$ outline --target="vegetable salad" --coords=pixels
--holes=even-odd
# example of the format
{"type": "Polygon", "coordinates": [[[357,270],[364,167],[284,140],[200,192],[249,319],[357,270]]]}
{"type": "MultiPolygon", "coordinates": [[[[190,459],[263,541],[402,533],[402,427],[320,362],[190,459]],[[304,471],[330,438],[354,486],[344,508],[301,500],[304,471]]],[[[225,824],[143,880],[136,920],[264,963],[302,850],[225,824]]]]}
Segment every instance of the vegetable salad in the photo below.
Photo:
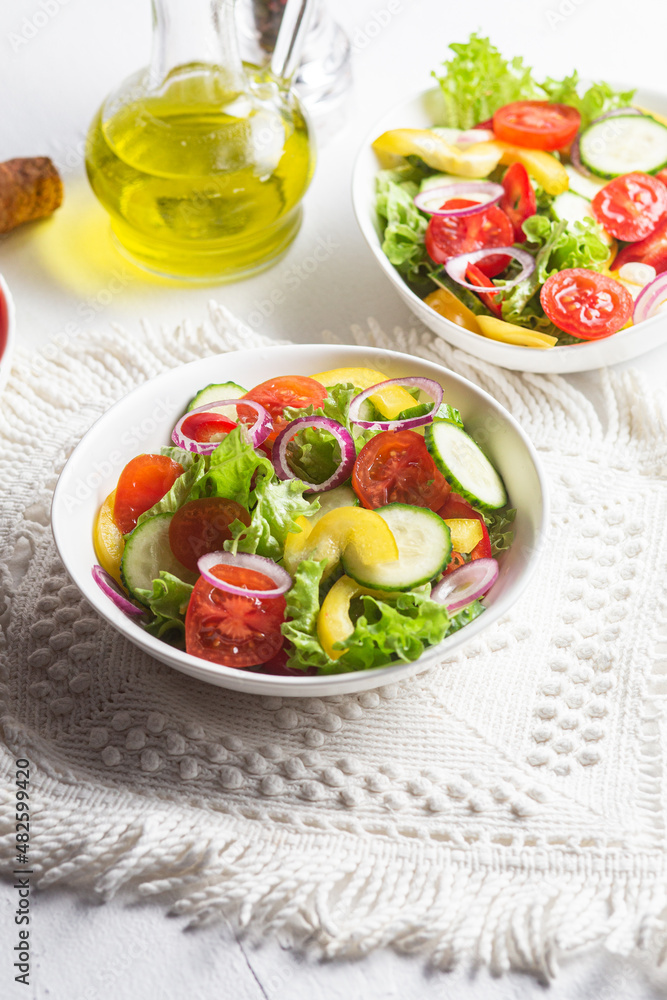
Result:
{"type": "Polygon", "coordinates": [[[511,546],[513,514],[501,476],[465,429],[459,413],[444,401],[442,387],[432,379],[413,377],[390,379],[374,369],[348,368],[306,376],[280,376],[247,390],[232,382],[209,385],[195,395],[160,454],[141,454],[129,462],[95,518],[94,543],[99,564],[92,574],[110,599],[154,636],[214,663],[280,674],[327,673],[367,669],[413,660],[483,612],[482,600],[498,577],[497,555],[511,546]]]}
{"type": "Polygon", "coordinates": [[[383,169],[378,173],[376,206],[387,257],[434,310],[456,324],[478,334],[510,344],[541,349],[606,337],[667,309],[667,120],[632,104],[634,91],[616,91],[603,81],[584,88],[575,72],[561,80],[538,81],[520,57],[507,62],[488,39],[473,34],[467,43],[450,45],[453,54],[438,79],[444,112],[442,123],[429,129],[394,129],[379,136],[373,144],[383,169]]]}

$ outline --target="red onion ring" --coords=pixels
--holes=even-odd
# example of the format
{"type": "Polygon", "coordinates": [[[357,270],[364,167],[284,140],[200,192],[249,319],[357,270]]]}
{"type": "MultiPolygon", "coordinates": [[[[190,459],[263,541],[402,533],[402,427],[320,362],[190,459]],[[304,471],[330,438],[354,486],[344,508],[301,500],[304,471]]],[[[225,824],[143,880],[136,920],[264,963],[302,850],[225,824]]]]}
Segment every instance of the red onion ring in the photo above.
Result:
{"type": "Polygon", "coordinates": [[[196,408],[185,413],[177,423],[172,432],[171,439],[176,446],[184,450],[203,455],[209,455],[214,452],[220,443],[215,441],[199,442],[189,437],[182,432],[182,426],[185,421],[194,414],[202,412],[213,412],[215,407],[244,405],[250,407],[256,411],[258,415],[254,424],[247,429],[252,444],[255,448],[262,444],[270,434],[272,427],[272,420],[267,410],[260,404],[250,399],[242,399],[236,398],[215,401],[196,408]]]}
{"type": "Polygon", "coordinates": [[[287,571],[278,565],[271,559],[248,553],[234,553],[223,551],[204,554],[198,561],[198,568],[201,575],[209,584],[219,589],[232,594],[246,597],[264,599],[271,599],[281,597],[292,585],[292,579],[287,571]],[[213,567],[220,565],[236,566],[263,574],[271,579],[276,584],[275,588],[264,590],[254,590],[237,586],[215,576],[212,572],[213,567]]]}
{"type": "Polygon", "coordinates": [[[497,561],[489,557],[471,561],[448,574],[431,591],[431,600],[444,605],[448,612],[455,612],[484,596],[497,580],[499,569],[497,561]]]}
{"type": "Polygon", "coordinates": [[[117,583],[106,570],[105,570],[98,564],[93,566],[91,571],[93,578],[103,592],[111,599],[115,606],[129,617],[139,617],[144,615],[145,611],[134,604],[122,593],[117,583]]]}
{"type": "MultiPolygon", "coordinates": [[[[349,409],[349,418],[352,423],[366,429],[382,430],[409,429],[432,422],[433,416],[442,403],[444,394],[441,385],[434,380],[416,376],[385,380],[365,390],[352,399],[349,409]],[[399,420],[377,421],[370,421],[359,419],[358,415],[363,402],[381,389],[393,385],[409,385],[417,387],[431,396],[433,400],[433,405],[431,411],[421,416],[399,420]]],[[[419,405],[416,400],[414,405],[419,405]]]]}
{"type": "Polygon", "coordinates": [[[500,200],[504,193],[502,185],[487,181],[469,181],[446,185],[436,188],[431,188],[417,194],[413,200],[417,208],[430,215],[443,216],[462,217],[474,214],[486,209],[500,200]],[[486,195],[486,199],[473,206],[453,209],[437,208],[430,208],[427,206],[437,200],[441,205],[450,199],[458,198],[474,200],[479,194],[486,195]]]}
{"type": "Polygon", "coordinates": [[[503,285],[496,286],[498,291],[503,291],[513,287],[531,275],[535,268],[535,261],[531,254],[524,250],[509,246],[484,249],[450,258],[444,265],[447,274],[462,287],[478,292],[481,288],[468,282],[464,279],[468,263],[475,263],[489,256],[496,256],[505,255],[513,257],[522,265],[522,270],[516,277],[503,283],[503,285]]]}
{"type": "Polygon", "coordinates": [[[287,459],[287,448],[290,441],[298,431],[310,427],[315,427],[329,432],[338,442],[341,452],[341,463],[332,476],[321,484],[305,482],[305,485],[310,492],[322,492],[330,490],[344,482],[350,477],[356,457],[356,450],[353,438],[345,428],[332,419],[322,416],[310,416],[294,419],[279,433],[274,443],[271,457],[275,472],[279,479],[286,480],[298,478],[289,466],[287,459]]]}
{"type": "Polygon", "coordinates": [[[645,321],[653,316],[655,307],[660,304],[661,300],[667,299],[667,272],[662,272],[651,282],[645,286],[639,294],[635,302],[633,316],[633,325],[645,321]]]}
{"type": "MultiPolygon", "coordinates": [[[[572,143],[569,153],[571,161],[576,170],[584,176],[595,179],[600,179],[597,175],[593,174],[582,162],[580,154],[580,137],[581,133],[579,133],[572,143]]],[[[628,107],[615,109],[593,120],[587,128],[606,119],[621,115],[625,116],[634,115],[645,116],[636,108],[628,107]]]]}

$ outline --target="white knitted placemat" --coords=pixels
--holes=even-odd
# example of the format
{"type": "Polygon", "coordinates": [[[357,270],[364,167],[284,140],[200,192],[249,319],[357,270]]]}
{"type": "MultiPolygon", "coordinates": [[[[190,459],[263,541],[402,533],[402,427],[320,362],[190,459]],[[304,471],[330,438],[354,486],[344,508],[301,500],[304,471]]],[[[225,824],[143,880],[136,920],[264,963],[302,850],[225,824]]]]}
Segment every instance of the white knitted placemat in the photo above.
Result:
{"type": "Polygon", "coordinates": [[[661,741],[658,641],[667,613],[663,592],[667,558],[667,452],[664,414],[634,376],[602,372],[590,379],[595,406],[562,377],[514,374],[478,363],[428,334],[353,330],[356,341],[403,350],[441,362],[475,381],[508,407],[541,450],[552,486],[553,522],[548,548],[533,584],[512,612],[435,668],[411,680],[357,695],[293,700],[244,696],[197,682],[148,658],[97,617],[68,580],[54,549],[49,524],[50,497],[59,471],[81,434],[115,399],[162,370],[208,354],[265,343],[217,306],[205,326],[137,337],[117,329],[82,337],[36,356],[19,355],[0,405],[0,574],[2,777],[0,796],[0,854],[11,865],[16,854],[13,779],[17,756],[31,760],[30,861],[39,885],[82,885],[106,897],[123,887],[141,896],[161,895],[196,924],[222,915],[257,934],[273,931],[332,955],[358,956],[384,944],[423,955],[441,968],[461,959],[552,974],[559,957],[598,942],[619,953],[666,943],[666,908],[664,747],[661,741]]]}

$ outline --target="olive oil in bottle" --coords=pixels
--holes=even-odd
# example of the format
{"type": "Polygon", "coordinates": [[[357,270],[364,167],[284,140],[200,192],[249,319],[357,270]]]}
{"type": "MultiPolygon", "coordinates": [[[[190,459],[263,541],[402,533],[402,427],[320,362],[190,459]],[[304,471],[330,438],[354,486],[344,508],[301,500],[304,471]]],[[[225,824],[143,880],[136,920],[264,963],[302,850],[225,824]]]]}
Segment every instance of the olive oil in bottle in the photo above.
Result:
{"type": "MultiPolygon", "coordinates": [[[[294,94],[267,74],[241,64],[233,43],[233,4],[216,0],[188,0],[185,16],[201,8],[200,30],[208,29],[211,6],[219,11],[214,31],[224,57],[216,63],[178,61],[185,56],[182,33],[176,40],[171,60],[165,57],[164,31],[159,39],[161,51],[148,70],[135,75],[106,101],[90,127],[85,164],[93,190],[110,215],[113,232],[121,246],[136,262],[157,273],[193,280],[232,280],[259,271],[274,262],[296,236],[301,220],[301,201],[312,175],[314,154],[306,120],[294,94]]],[[[155,13],[165,6],[160,0],[155,13]]]]}

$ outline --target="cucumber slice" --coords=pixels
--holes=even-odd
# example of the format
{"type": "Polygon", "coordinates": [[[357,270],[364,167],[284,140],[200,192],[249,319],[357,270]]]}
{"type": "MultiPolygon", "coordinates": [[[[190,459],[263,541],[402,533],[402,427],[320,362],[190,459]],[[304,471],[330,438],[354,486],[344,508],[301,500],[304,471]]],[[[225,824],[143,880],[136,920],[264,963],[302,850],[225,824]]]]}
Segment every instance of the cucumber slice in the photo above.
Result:
{"type": "Polygon", "coordinates": [[[423,179],[420,184],[420,193],[438,187],[455,183],[460,183],[465,179],[454,175],[444,174],[434,174],[423,179]]]}
{"type": "Polygon", "coordinates": [[[586,198],[572,191],[569,190],[557,196],[556,196],[552,204],[552,210],[557,219],[568,223],[577,222],[582,222],[586,219],[594,218],[591,207],[591,202],[586,198]]]}
{"type": "Polygon", "coordinates": [[[121,563],[121,579],[128,592],[136,599],[140,600],[137,590],[152,590],[152,581],[158,577],[160,569],[166,571],[187,583],[194,583],[198,576],[184,567],[173,555],[169,542],[169,525],[174,512],[168,512],[153,516],[134,529],[132,533],[127,537],[121,563]]]}
{"type": "Polygon", "coordinates": [[[227,398],[231,399],[240,397],[245,395],[247,390],[235,383],[231,381],[217,384],[213,383],[198,392],[192,399],[186,408],[188,412],[206,404],[212,402],[227,398]]]}
{"type": "Polygon", "coordinates": [[[667,166],[667,128],[649,116],[619,115],[590,125],[580,136],[580,156],[583,164],[594,174],[609,179],[634,171],[653,173],[667,166]]]}
{"type": "Polygon", "coordinates": [[[581,173],[572,164],[566,164],[565,169],[569,179],[569,190],[589,200],[593,199],[602,187],[607,183],[605,180],[592,177],[587,177],[581,173]]]}
{"type": "Polygon", "coordinates": [[[451,484],[454,490],[476,507],[491,510],[500,508],[506,505],[508,501],[507,493],[501,477],[479,447],[467,433],[455,424],[445,420],[436,419],[425,428],[425,442],[437,466],[451,484]]]}
{"type": "Polygon", "coordinates": [[[398,546],[399,556],[396,561],[368,565],[360,562],[353,551],[347,549],[342,558],[343,567],[347,575],[364,586],[385,591],[397,591],[408,590],[428,582],[441,573],[449,562],[451,551],[451,538],[449,528],[438,514],[426,508],[397,503],[393,503],[375,510],[389,525],[398,546]]]}
{"type": "MultiPolygon", "coordinates": [[[[587,220],[597,222],[592,212],[591,203],[587,198],[572,191],[568,190],[555,198],[552,204],[552,210],[556,218],[561,221],[565,221],[568,225],[575,222],[583,223],[587,220]]],[[[611,238],[602,226],[598,226],[600,236],[608,246],[611,245],[611,238]]]]}
{"type": "Polygon", "coordinates": [[[320,508],[313,514],[308,516],[308,521],[313,525],[325,514],[335,509],[343,507],[358,506],[359,502],[358,498],[351,487],[343,485],[324,493],[317,495],[320,502],[320,508]]]}

